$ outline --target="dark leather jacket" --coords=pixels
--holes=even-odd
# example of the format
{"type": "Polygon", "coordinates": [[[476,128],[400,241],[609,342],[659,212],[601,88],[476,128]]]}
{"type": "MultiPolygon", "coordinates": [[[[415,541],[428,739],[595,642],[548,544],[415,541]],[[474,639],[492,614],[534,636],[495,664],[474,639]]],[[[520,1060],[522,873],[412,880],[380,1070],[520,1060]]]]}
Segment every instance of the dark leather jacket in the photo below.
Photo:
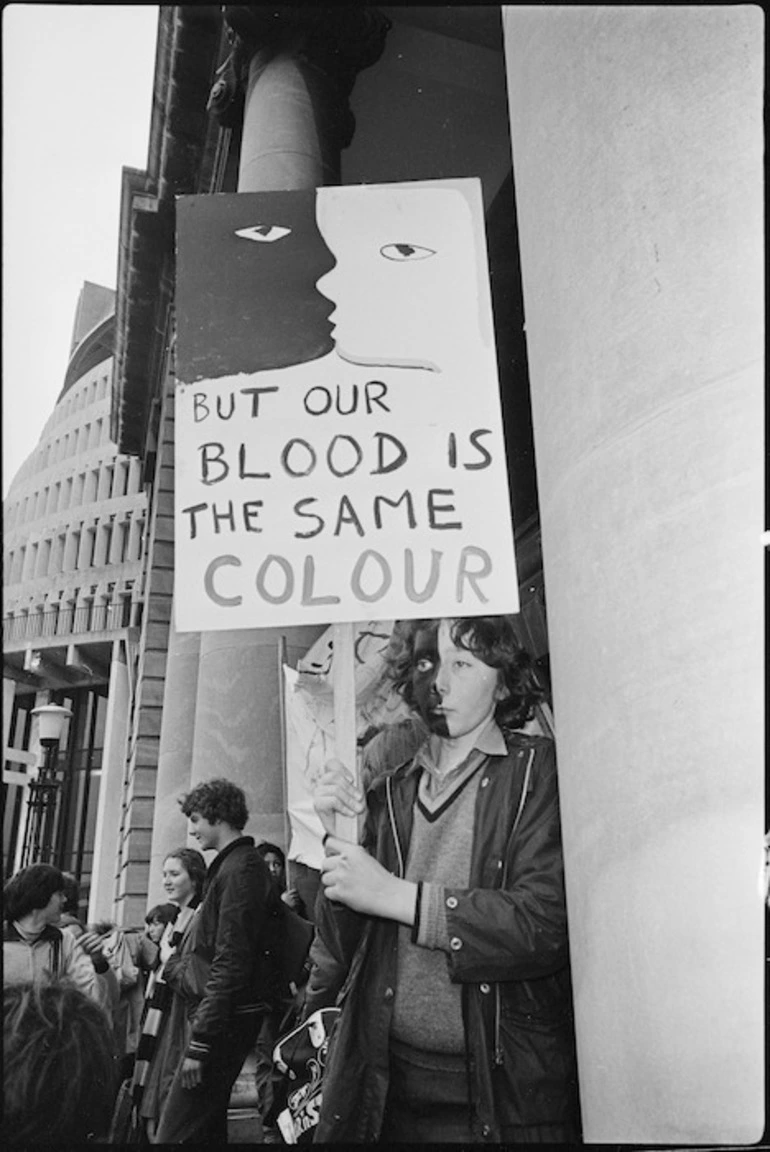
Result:
{"type": "MultiPolygon", "coordinates": [[[[482,768],[476,803],[469,889],[446,888],[448,928],[453,947],[446,956],[449,979],[461,983],[471,1117],[477,1139],[492,1142],[572,1142],[578,1138],[576,1076],[562,859],[554,747],[548,739],[515,733],[506,736],[508,754],[488,757],[482,768]]],[[[326,899],[321,889],[317,906],[317,930],[305,1014],[335,1002],[344,1007],[329,1050],[317,1142],[370,1142],[378,1139],[388,1087],[388,1043],[396,977],[397,923],[364,916],[326,899]]],[[[419,771],[409,762],[387,777],[377,780],[368,796],[368,811],[363,844],[388,870],[399,875],[399,854],[406,859],[419,771]]]]}
{"type": "Polygon", "coordinates": [[[170,956],[165,968],[165,979],[175,992],[186,1000],[191,1007],[192,1033],[186,1055],[204,1061],[210,1057],[212,1046],[221,1037],[234,1017],[262,1013],[272,1006],[276,998],[277,969],[276,957],[280,928],[280,901],[263,858],[255,849],[253,838],[244,836],[232,842],[219,852],[208,869],[201,905],[197,910],[188,936],[180,951],[170,956]]]}

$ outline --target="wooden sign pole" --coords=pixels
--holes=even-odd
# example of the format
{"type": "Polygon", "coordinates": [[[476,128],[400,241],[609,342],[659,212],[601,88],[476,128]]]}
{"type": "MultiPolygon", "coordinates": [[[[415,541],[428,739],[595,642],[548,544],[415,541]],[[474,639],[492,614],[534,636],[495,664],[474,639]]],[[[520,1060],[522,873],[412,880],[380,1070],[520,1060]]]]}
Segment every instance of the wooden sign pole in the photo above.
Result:
{"type": "MultiPolygon", "coordinates": [[[[337,757],[352,774],[357,784],[360,784],[357,761],[354,639],[354,623],[338,623],[334,625],[333,640],[334,733],[337,757]]],[[[357,843],[359,839],[359,820],[355,817],[345,817],[337,815],[336,832],[340,838],[357,843]]]]}

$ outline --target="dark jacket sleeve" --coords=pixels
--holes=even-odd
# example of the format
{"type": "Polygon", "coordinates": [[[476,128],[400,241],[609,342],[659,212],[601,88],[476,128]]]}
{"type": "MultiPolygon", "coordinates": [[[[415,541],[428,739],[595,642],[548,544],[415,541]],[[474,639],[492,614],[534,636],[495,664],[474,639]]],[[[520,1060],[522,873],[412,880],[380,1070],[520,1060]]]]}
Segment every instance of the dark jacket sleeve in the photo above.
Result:
{"type": "Polygon", "coordinates": [[[309,954],[311,968],[305,991],[302,1014],[304,1020],[317,1009],[333,1006],[347,974],[348,968],[345,958],[330,945],[320,931],[317,920],[316,933],[309,954]]]}
{"type": "Polygon", "coordinates": [[[212,1044],[232,1019],[235,1006],[246,1006],[249,992],[257,993],[253,986],[261,939],[265,934],[270,892],[270,878],[265,866],[255,853],[247,852],[217,878],[220,885],[216,933],[210,966],[202,997],[193,1017],[192,1032],[186,1055],[196,1060],[206,1060],[210,1055],[212,1044]]]}
{"type": "MultiPolygon", "coordinates": [[[[364,929],[369,918],[327,898],[321,882],[318,891],[315,908],[316,933],[310,951],[311,970],[306,989],[302,1016],[303,1020],[318,1009],[334,1005],[349,972],[353,957],[360,942],[364,929]]],[[[370,852],[374,836],[370,791],[366,818],[361,843],[370,852]]]]}
{"type": "Polygon", "coordinates": [[[449,970],[452,981],[491,982],[530,979],[555,973],[567,963],[568,954],[565,894],[555,759],[552,744],[540,745],[533,764],[530,789],[527,793],[519,821],[506,849],[503,888],[446,888],[444,894],[447,913],[449,970]]]}

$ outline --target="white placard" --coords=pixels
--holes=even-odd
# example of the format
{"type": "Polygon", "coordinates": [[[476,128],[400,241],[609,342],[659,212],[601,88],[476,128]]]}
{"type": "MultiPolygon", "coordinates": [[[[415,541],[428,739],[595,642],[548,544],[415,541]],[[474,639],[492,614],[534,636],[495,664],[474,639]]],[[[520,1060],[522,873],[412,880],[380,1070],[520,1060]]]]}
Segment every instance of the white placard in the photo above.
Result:
{"type": "Polygon", "coordinates": [[[412,185],[332,187],[315,191],[179,198],[178,211],[176,454],[176,611],[179,630],[225,629],[378,619],[493,614],[518,611],[518,596],[479,183],[466,180],[412,185]]]}

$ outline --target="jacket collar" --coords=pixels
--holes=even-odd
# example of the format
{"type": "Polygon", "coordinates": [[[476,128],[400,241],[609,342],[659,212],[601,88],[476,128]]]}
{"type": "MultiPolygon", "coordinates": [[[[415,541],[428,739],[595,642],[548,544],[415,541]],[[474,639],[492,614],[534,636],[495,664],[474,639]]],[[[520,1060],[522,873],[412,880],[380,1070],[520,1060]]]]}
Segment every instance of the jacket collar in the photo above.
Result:
{"type": "Polygon", "coordinates": [[[232,841],[219,851],[209,866],[207,875],[209,879],[219,868],[224,860],[237,848],[245,845],[253,848],[254,842],[253,836],[241,836],[232,841]]]}
{"type": "MultiPolygon", "coordinates": [[[[28,938],[22,936],[15,924],[4,921],[3,930],[3,942],[25,940],[28,938]]],[[[61,934],[60,929],[52,925],[47,924],[35,939],[35,943],[39,941],[52,940],[61,934]]]]}
{"type": "MultiPolygon", "coordinates": [[[[506,756],[508,751],[505,739],[501,730],[492,717],[479,735],[465,760],[454,771],[467,766],[473,758],[477,763],[486,756],[506,756]]],[[[410,771],[425,767],[429,771],[435,771],[435,760],[431,743],[431,739],[429,735],[418,749],[410,766],[410,771]]]]}

